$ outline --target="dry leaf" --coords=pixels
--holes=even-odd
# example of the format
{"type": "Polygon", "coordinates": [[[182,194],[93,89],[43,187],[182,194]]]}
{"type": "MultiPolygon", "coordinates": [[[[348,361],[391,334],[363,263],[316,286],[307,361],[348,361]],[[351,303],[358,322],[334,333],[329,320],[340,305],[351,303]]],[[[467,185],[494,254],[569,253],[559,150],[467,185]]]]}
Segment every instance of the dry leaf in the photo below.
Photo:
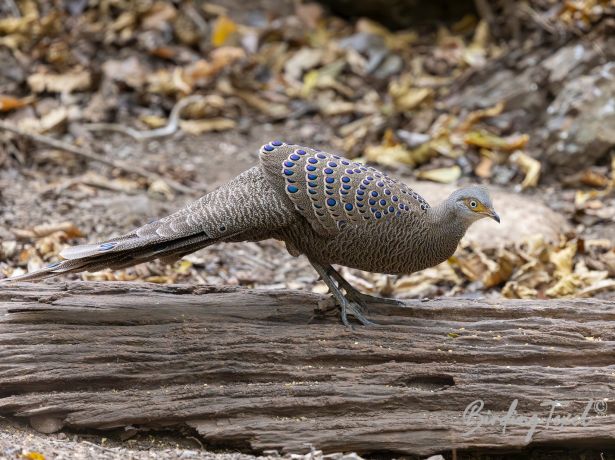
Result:
{"type": "Polygon", "coordinates": [[[511,162],[517,165],[525,174],[524,180],[523,180],[521,185],[523,189],[537,186],[539,181],[541,169],[541,163],[537,160],[520,151],[516,151],[510,158],[511,162]]]}
{"type": "Polygon", "coordinates": [[[464,137],[464,141],[466,144],[493,150],[498,150],[506,152],[510,152],[524,148],[529,140],[529,136],[526,134],[501,137],[488,132],[480,130],[467,133],[464,137]]]}
{"type": "Polygon", "coordinates": [[[31,96],[23,98],[18,98],[11,96],[4,95],[0,95],[0,112],[6,112],[18,109],[23,107],[33,102],[34,98],[31,96]]]}
{"type": "Polygon", "coordinates": [[[218,47],[222,46],[228,43],[234,36],[238,29],[237,24],[226,16],[219,16],[213,25],[212,36],[211,38],[213,46],[218,47]]]}
{"type": "Polygon", "coordinates": [[[191,134],[196,135],[207,132],[218,131],[223,131],[236,128],[236,123],[234,120],[226,118],[212,118],[214,119],[194,120],[180,120],[179,126],[184,131],[191,134]]]}
{"type": "Polygon", "coordinates": [[[74,70],[64,74],[36,73],[29,76],[27,80],[28,84],[33,92],[38,93],[46,92],[63,93],[67,94],[76,91],[83,91],[88,90],[91,86],[91,75],[89,71],[85,70],[74,70]]]}
{"type": "Polygon", "coordinates": [[[455,165],[455,166],[444,168],[439,168],[430,170],[420,171],[416,176],[421,179],[428,180],[441,183],[452,183],[458,180],[461,176],[462,172],[459,166],[455,165]]]}
{"type": "Polygon", "coordinates": [[[13,229],[13,233],[19,238],[26,239],[33,239],[47,236],[57,232],[62,232],[69,238],[83,237],[83,235],[79,229],[71,222],[65,222],[49,224],[44,224],[36,226],[30,229],[13,229]]]}

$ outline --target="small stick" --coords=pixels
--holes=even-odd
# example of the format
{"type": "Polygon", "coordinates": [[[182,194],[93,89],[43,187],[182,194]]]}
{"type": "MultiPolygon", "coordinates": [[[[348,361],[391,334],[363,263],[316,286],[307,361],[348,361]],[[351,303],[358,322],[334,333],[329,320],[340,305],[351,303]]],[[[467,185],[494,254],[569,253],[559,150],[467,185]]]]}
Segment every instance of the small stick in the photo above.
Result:
{"type": "Polygon", "coordinates": [[[123,170],[125,172],[135,174],[143,177],[147,179],[151,182],[162,181],[178,192],[191,195],[194,194],[194,190],[179,183],[171,179],[165,178],[160,175],[137,166],[127,164],[118,160],[108,159],[96,153],[50,137],[38,134],[30,133],[0,120],[0,129],[8,131],[30,139],[41,144],[65,151],[84,158],[111,166],[111,167],[123,170]]]}
{"type": "Polygon", "coordinates": [[[86,129],[90,131],[110,131],[119,132],[133,138],[138,141],[143,141],[161,137],[169,136],[175,133],[179,128],[179,123],[181,111],[188,105],[203,98],[198,95],[193,95],[179,100],[174,106],[170,114],[167,124],[160,128],[145,131],[137,130],[133,128],[114,123],[96,123],[81,125],[86,129]]]}

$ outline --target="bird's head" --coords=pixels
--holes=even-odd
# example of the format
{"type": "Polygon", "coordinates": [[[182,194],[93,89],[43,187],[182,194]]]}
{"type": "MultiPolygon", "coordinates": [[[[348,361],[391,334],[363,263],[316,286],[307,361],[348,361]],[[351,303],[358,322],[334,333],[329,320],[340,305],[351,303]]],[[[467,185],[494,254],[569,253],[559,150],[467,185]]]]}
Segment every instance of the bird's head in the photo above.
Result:
{"type": "Polygon", "coordinates": [[[500,217],[494,209],[490,196],[486,188],[482,186],[469,186],[457,190],[451,194],[447,200],[449,206],[451,206],[458,217],[464,221],[468,226],[472,223],[484,217],[489,217],[500,223],[500,217]]]}

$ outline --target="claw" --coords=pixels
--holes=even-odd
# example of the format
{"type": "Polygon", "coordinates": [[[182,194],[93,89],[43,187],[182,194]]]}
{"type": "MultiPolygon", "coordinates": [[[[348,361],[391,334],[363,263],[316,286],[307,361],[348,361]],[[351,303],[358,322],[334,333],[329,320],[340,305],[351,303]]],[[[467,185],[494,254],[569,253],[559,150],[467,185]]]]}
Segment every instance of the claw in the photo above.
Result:
{"type": "MultiPolygon", "coordinates": [[[[323,266],[315,262],[310,261],[322,279],[328,287],[333,297],[339,306],[341,322],[350,329],[354,329],[348,319],[348,315],[352,316],[364,326],[370,326],[377,324],[366,318],[365,313],[367,309],[367,300],[373,297],[362,294],[354,288],[330,266],[323,266]],[[341,287],[346,291],[346,295],[342,294],[341,287]],[[333,278],[339,283],[336,285],[333,278]]],[[[375,301],[380,299],[374,298],[375,301]]]]}

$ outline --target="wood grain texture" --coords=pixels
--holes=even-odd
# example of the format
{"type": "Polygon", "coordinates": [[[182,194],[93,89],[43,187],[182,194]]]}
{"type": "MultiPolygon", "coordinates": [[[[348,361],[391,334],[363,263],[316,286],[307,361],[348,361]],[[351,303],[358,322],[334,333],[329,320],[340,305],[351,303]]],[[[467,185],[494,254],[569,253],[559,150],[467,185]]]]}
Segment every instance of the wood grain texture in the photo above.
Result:
{"type": "Polygon", "coordinates": [[[208,443],[259,452],[268,449],[297,452],[308,450],[310,444],[326,452],[353,451],[360,453],[387,452],[426,455],[453,449],[518,449],[528,445],[615,446],[615,416],[609,406],[615,396],[615,303],[595,300],[499,301],[452,299],[408,302],[406,307],[372,306],[371,317],[381,326],[346,330],[333,316],[308,322],[321,296],[300,292],[120,283],[21,284],[0,289],[0,415],[25,417],[42,432],[65,428],[106,430],[130,425],[144,427],[193,426],[208,443]],[[486,410],[503,417],[513,400],[518,398],[518,414],[548,417],[549,407],[540,407],[543,401],[558,400],[567,405],[554,413],[580,415],[590,400],[601,401],[606,397],[606,415],[598,415],[593,404],[586,418],[586,426],[538,427],[531,441],[526,440],[527,427],[509,424],[504,434],[501,425],[482,426],[469,436],[463,410],[474,400],[484,400],[486,410]]]}

